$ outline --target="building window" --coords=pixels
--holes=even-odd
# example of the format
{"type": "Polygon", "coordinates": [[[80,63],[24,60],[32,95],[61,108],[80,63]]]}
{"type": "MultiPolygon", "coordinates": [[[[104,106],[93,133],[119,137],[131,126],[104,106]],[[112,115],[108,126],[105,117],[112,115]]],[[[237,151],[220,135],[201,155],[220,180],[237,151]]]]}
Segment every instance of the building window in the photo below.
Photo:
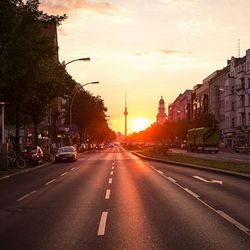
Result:
{"type": "Polygon", "coordinates": [[[232,128],[236,127],[235,126],[235,118],[232,118],[231,123],[232,128]]]}
{"type": "Polygon", "coordinates": [[[236,102],[232,101],[231,106],[231,110],[234,111],[235,109],[235,103],[236,102]]]}
{"type": "Polygon", "coordinates": [[[248,87],[250,90],[250,78],[248,78],[248,87]]]}
{"type": "Polygon", "coordinates": [[[234,86],[232,86],[231,89],[231,93],[233,96],[234,92],[234,86]]]}
{"type": "Polygon", "coordinates": [[[229,101],[226,101],[226,111],[229,111],[229,101]]]}

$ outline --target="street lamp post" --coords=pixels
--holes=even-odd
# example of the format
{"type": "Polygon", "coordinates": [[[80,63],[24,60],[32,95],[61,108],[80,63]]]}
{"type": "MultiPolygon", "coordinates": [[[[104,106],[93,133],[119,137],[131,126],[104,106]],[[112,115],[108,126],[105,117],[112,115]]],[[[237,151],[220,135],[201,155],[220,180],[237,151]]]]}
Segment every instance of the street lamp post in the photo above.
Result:
{"type": "Polygon", "coordinates": [[[86,58],[81,58],[75,59],[66,63],[63,63],[64,65],[65,66],[76,61],[88,61],[92,60],[88,57],[84,57],[86,58]]]}
{"type": "Polygon", "coordinates": [[[72,109],[74,100],[77,94],[78,92],[79,94],[79,90],[82,90],[80,89],[84,90],[84,86],[86,86],[92,84],[99,84],[99,81],[92,81],[94,82],[90,82],[82,85],[79,85],[80,88],[77,90],[75,92],[71,100],[70,105],[70,117],[69,132],[71,137],[72,127],[72,109]]]}
{"type": "Polygon", "coordinates": [[[2,107],[2,116],[1,114],[2,121],[1,125],[2,129],[2,140],[1,141],[3,145],[5,141],[5,119],[4,108],[5,102],[0,102],[0,104],[2,107]]]}

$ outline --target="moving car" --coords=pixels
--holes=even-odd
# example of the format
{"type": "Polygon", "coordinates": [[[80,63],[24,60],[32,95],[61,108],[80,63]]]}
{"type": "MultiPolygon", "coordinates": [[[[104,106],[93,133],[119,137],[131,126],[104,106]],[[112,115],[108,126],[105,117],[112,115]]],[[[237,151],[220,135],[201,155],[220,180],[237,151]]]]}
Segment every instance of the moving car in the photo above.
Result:
{"type": "Polygon", "coordinates": [[[55,161],[58,162],[69,161],[73,161],[71,162],[77,161],[78,153],[76,149],[74,148],[76,147],[70,146],[64,146],[59,148],[57,153],[55,157],[55,161]]]}
{"type": "Polygon", "coordinates": [[[21,154],[22,158],[27,162],[32,165],[38,165],[43,163],[44,159],[44,154],[42,149],[38,146],[26,146],[22,149],[21,154]]]}

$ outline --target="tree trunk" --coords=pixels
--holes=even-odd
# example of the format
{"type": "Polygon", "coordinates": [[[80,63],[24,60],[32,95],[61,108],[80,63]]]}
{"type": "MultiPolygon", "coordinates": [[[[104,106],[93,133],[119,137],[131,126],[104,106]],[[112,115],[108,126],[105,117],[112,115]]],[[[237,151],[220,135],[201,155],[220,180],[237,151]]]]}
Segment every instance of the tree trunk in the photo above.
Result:
{"type": "Polygon", "coordinates": [[[20,107],[18,102],[16,105],[16,110],[15,125],[16,125],[15,128],[16,132],[15,141],[15,152],[18,154],[20,152],[19,137],[20,137],[19,135],[20,119],[20,107]]]}
{"type": "Polygon", "coordinates": [[[33,121],[34,127],[34,145],[37,146],[38,146],[38,134],[37,127],[38,125],[36,121],[33,121]]]}

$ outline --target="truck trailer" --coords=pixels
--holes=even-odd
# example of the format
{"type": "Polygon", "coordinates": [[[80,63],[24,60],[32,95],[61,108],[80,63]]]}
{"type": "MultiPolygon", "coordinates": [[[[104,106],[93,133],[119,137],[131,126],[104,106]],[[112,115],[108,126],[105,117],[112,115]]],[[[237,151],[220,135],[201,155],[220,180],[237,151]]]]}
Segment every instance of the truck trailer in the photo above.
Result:
{"type": "Polygon", "coordinates": [[[219,129],[203,127],[199,127],[201,128],[195,128],[188,130],[187,139],[187,151],[196,152],[205,152],[218,153],[218,148],[220,141],[220,131],[219,129]]]}

